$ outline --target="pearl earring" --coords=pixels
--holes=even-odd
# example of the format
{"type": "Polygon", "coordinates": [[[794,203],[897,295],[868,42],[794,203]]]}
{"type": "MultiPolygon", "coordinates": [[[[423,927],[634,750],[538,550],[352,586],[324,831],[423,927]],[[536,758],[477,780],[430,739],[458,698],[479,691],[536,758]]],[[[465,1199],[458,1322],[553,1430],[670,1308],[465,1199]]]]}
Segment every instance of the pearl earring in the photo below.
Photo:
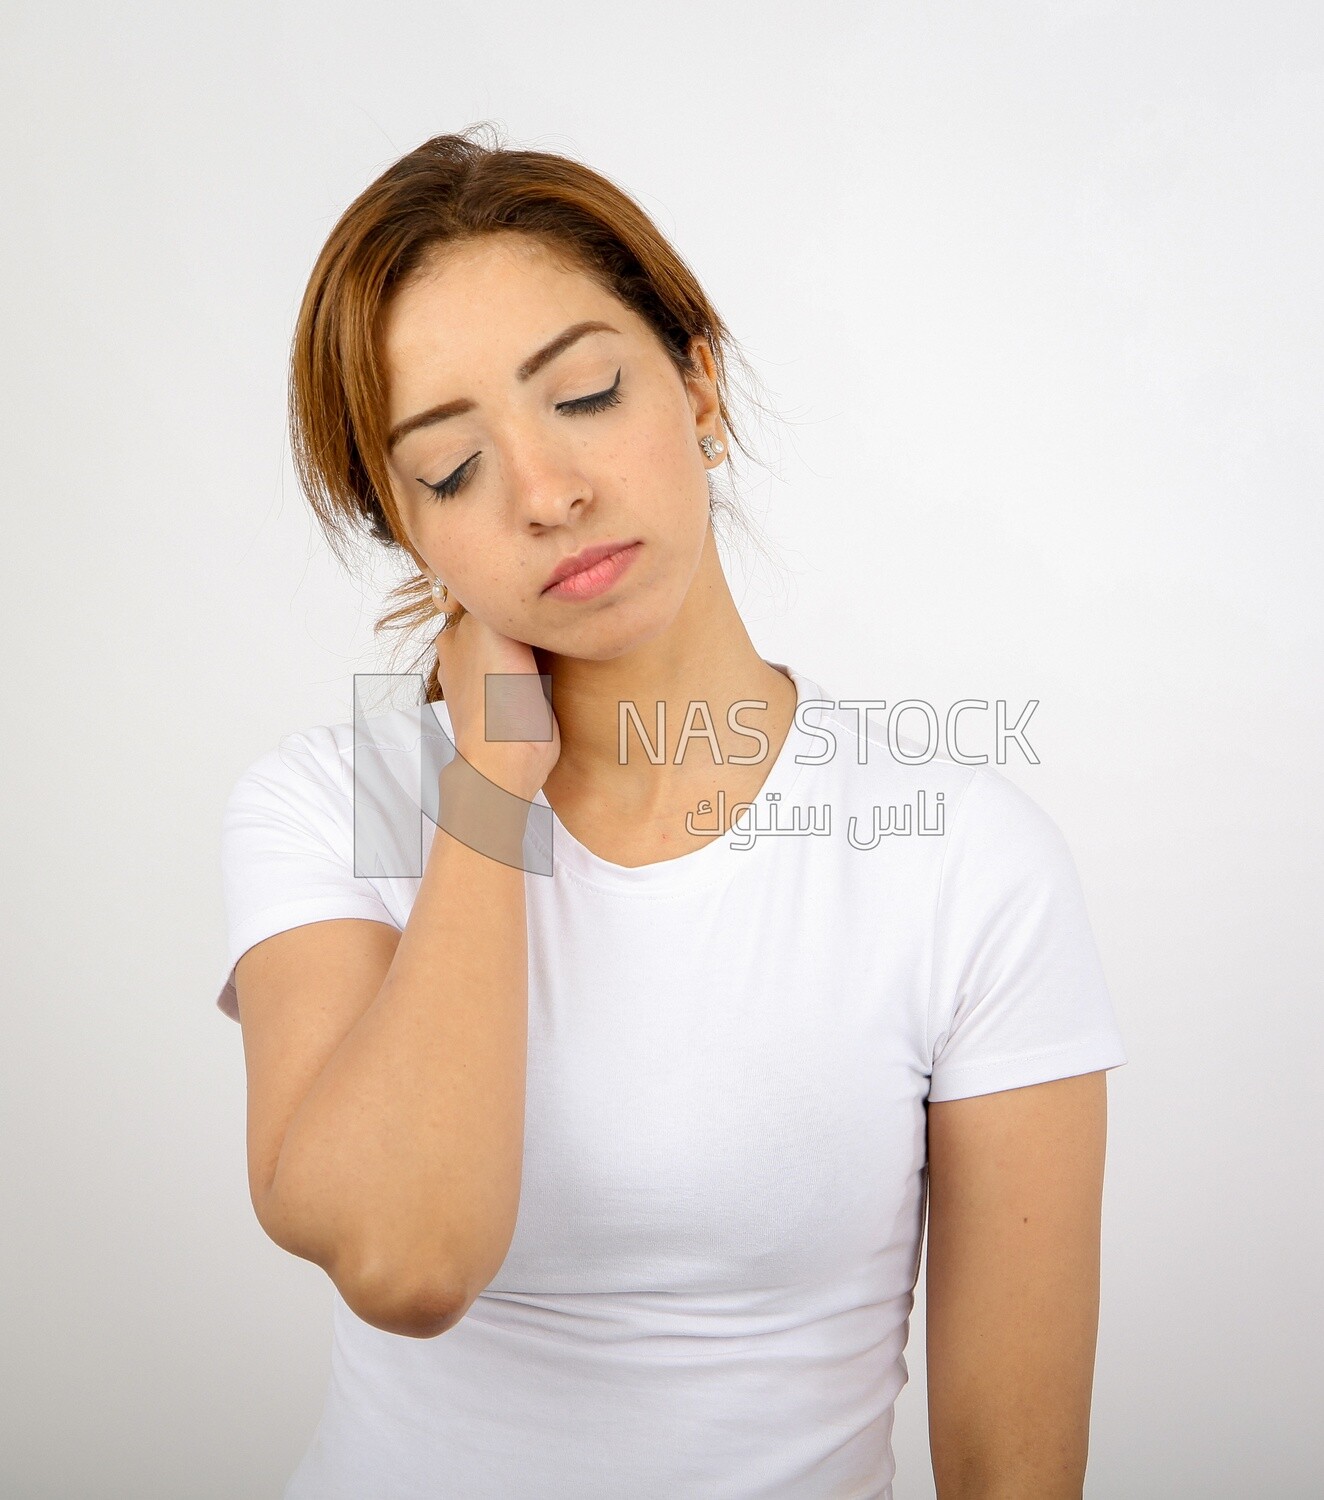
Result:
{"type": "Polygon", "coordinates": [[[443,611],[448,598],[448,587],[438,578],[434,577],[431,588],[433,601],[438,613],[443,611]]]}
{"type": "Polygon", "coordinates": [[[700,445],[706,457],[710,460],[717,458],[726,449],[722,440],[706,434],[700,441],[700,445]]]}

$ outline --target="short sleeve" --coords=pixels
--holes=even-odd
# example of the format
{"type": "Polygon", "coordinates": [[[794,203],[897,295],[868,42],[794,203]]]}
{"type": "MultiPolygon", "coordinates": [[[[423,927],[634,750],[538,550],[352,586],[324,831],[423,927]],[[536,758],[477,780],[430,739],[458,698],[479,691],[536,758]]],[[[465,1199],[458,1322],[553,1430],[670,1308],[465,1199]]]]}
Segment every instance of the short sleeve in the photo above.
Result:
{"type": "Polygon", "coordinates": [[[1049,815],[1009,779],[985,767],[977,767],[955,812],[937,894],[929,1020],[931,1074],[928,1099],[934,1102],[988,1093],[1123,1065],[1127,1060],[1075,863],[1063,836],[1049,815]]]}
{"type": "Polygon", "coordinates": [[[225,975],[215,1002],[225,1014],[239,1020],[233,970],[239,958],[254,944],[281,931],[309,923],[338,918],[364,918],[398,925],[370,878],[354,875],[353,806],[347,771],[333,733],[328,727],[294,733],[249,765],[232,788],[224,808],[221,831],[221,867],[226,926],[225,975]]]}

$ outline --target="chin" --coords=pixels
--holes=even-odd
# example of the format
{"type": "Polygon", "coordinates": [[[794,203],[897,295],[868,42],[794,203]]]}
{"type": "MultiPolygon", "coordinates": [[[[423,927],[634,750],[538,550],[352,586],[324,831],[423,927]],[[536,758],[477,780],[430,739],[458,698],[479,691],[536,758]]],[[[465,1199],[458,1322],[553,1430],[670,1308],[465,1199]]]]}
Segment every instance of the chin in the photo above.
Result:
{"type": "Polygon", "coordinates": [[[542,659],[557,656],[590,661],[607,661],[626,656],[665,633],[675,622],[680,609],[670,611],[651,609],[645,613],[635,609],[611,609],[589,615],[580,623],[567,625],[557,633],[557,639],[535,648],[535,658],[541,665],[542,659]]]}

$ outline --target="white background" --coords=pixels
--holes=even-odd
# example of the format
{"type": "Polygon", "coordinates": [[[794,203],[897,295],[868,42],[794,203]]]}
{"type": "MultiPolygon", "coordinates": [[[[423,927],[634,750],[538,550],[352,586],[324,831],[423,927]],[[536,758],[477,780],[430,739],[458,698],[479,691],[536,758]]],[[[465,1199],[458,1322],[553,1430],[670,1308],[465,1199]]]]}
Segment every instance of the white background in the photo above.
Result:
{"type": "MultiPolygon", "coordinates": [[[[1004,767],[1059,821],[1078,861],[1131,1061],[1111,1075],[1102,1313],[1087,1496],[1294,1497],[1318,1484],[1319,1168],[1321,170],[1324,28],[1317,5],[1017,0],[1013,3],[530,5],[280,3],[9,6],[2,57],[4,591],[6,680],[3,1345],[0,1492],[19,1500],[257,1500],[277,1496],[316,1422],[329,1349],[329,1282],[264,1239],[247,1199],[241,1032],[212,1006],[223,964],[218,815],[237,773],[289,730],[349,718],[353,673],[389,669],[371,630],[384,584],[332,562],[292,478],[283,423],[287,343],[307,272],[336,216],[379,170],[430,135],[491,119],[513,144],[578,155],[635,194],[699,274],[787,420],[753,429],[769,467],[744,471],[743,497],[774,549],[773,565],[739,549],[730,575],[757,647],[845,696],[1040,699],[1030,735],[1042,762],[1004,767]]],[[[930,1496],[920,1298],[896,1424],[897,1500],[930,1496]]]]}

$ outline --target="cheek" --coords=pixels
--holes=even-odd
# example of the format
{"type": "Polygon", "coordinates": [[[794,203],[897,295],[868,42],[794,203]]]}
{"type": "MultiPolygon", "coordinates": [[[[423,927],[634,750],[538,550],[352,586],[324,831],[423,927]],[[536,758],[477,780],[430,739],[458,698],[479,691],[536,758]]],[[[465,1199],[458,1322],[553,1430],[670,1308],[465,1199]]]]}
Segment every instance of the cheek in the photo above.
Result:
{"type": "Polygon", "coordinates": [[[620,470],[623,480],[639,494],[648,497],[648,509],[657,516],[666,515],[678,520],[697,508],[706,513],[708,501],[707,480],[701,454],[688,421],[688,406],[682,415],[669,406],[657,413],[657,419],[641,427],[636,440],[620,458],[620,470]]]}
{"type": "Polygon", "coordinates": [[[689,403],[666,373],[651,374],[638,388],[630,419],[622,429],[621,464],[638,480],[664,475],[673,482],[689,470],[689,447],[694,444],[693,418],[689,403]]]}
{"type": "Polygon", "coordinates": [[[528,588],[527,580],[521,579],[510,537],[486,526],[477,525],[472,522],[437,518],[424,532],[421,549],[425,558],[436,559],[437,571],[468,609],[495,623],[508,615],[528,588]]]}
{"type": "Polygon", "coordinates": [[[467,566],[467,559],[483,555],[464,537],[464,528],[449,522],[441,513],[443,503],[435,507],[417,507],[409,519],[411,540],[426,565],[458,595],[464,595],[472,569],[467,566]]]}

